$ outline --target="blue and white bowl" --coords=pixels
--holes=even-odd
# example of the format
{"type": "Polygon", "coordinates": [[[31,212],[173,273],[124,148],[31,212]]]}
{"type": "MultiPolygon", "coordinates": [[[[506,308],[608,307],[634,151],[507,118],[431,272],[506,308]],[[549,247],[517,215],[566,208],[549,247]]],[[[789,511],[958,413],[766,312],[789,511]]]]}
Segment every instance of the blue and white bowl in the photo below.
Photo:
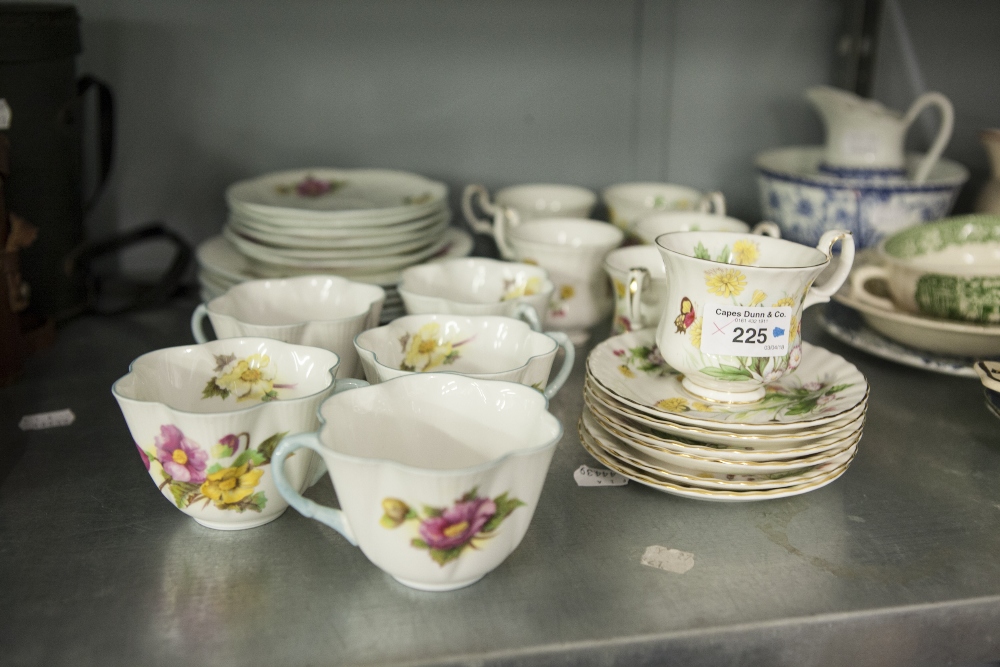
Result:
{"type": "MultiPolygon", "coordinates": [[[[942,158],[937,163],[924,183],[918,184],[904,178],[856,174],[846,178],[821,172],[820,167],[824,154],[823,146],[801,146],[773,149],[759,154],[756,160],[763,218],[777,222],[785,239],[814,246],[825,231],[843,228],[852,232],[858,248],[875,246],[885,237],[903,228],[944,217],[949,213],[962,185],[969,178],[968,170],[956,162],[942,158]]],[[[907,157],[909,170],[914,169],[923,156],[912,154],[907,157]]]]}

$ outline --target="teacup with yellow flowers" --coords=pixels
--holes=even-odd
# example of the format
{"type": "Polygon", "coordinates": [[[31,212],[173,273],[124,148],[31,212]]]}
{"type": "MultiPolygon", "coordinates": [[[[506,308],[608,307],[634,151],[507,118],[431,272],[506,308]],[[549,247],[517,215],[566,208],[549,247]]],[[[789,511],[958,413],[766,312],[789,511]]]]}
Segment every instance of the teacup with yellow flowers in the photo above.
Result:
{"type": "Polygon", "coordinates": [[[828,301],[848,277],[855,253],[851,232],[836,230],[825,233],[816,248],[766,236],[728,232],[675,232],[656,237],[656,243],[664,263],[667,285],[664,310],[655,337],[664,360],[684,375],[682,387],[699,398],[730,403],[752,403],[765,397],[765,386],[794,371],[801,361],[801,321],[804,308],[828,301]],[[812,284],[832,261],[832,247],[838,239],[842,243],[838,266],[820,288],[812,284]]]}
{"type": "Polygon", "coordinates": [[[565,382],[572,369],[575,357],[574,346],[563,332],[535,332],[524,322],[507,317],[489,316],[434,315],[407,315],[384,326],[362,332],[354,340],[368,383],[375,384],[412,373],[442,372],[458,373],[474,378],[514,382],[535,388],[551,399],[565,382]],[[560,369],[553,380],[549,382],[550,372],[560,346],[564,353],[560,369]]]}
{"type": "MultiPolygon", "coordinates": [[[[271,456],[283,436],[314,430],[318,426],[317,407],[333,390],[339,357],[329,350],[260,338],[229,338],[203,344],[157,350],[136,358],[127,374],[114,383],[112,391],[123,413],[140,458],[155,484],[167,501],[206,527],[223,530],[250,528],[271,522],[287,509],[287,503],[277,491],[272,476],[271,456]]],[[[289,460],[286,472],[291,484],[303,490],[309,481],[310,452],[289,460]]]]}

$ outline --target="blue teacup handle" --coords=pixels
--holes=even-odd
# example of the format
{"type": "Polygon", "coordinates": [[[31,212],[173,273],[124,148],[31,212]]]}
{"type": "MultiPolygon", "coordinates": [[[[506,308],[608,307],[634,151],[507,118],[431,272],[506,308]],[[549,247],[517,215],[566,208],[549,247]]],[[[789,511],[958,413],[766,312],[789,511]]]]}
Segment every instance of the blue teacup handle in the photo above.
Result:
{"type": "Polygon", "coordinates": [[[550,337],[553,338],[564,351],[564,358],[559,371],[555,378],[546,387],[543,393],[546,399],[552,399],[566,381],[572,370],[575,360],[575,346],[565,333],[557,331],[544,332],[550,337]]]}
{"type": "Polygon", "coordinates": [[[534,306],[524,303],[519,303],[516,307],[514,313],[514,317],[525,321],[531,328],[534,332],[541,332],[542,328],[539,316],[534,306]]]}
{"type": "MultiPolygon", "coordinates": [[[[326,449],[320,441],[318,432],[296,434],[285,437],[274,451],[271,461],[275,485],[284,499],[302,515],[316,520],[332,528],[342,535],[351,544],[357,547],[357,541],[342,510],[326,507],[304,497],[298,493],[285,476],[284,463],[287,457],[300,448],[310,449],[322,458],[326,449]]],[[[338,379],[333,394],[369,385],[366,381],[354,379],[338,379]]]]}
{"type": "Polygon", "coordinates": [[[205,304],[199,304],[193,313],[191,319],[191,329],[193,337],[198,344],[203,344],[209,341],[204,333],[204,320],[208,315],[208,311],[205,304]]]}

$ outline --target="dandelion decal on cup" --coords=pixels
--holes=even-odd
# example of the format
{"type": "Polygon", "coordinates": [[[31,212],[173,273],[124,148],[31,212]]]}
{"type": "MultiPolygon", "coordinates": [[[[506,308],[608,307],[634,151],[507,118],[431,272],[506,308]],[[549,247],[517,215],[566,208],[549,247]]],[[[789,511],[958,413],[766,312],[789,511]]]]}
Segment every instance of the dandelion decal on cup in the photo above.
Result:
{"type": "Polygon", "coordinates": [[[439,508],[426,506],[419,512],[402,500],[395,498],[385,498],[382,502],[383,515],[379,522],[382,527],[392,530],[409,523],[414,524],[416,535],[410,542],[412,547],[428,551],[431,558],[442,567],[461,556],[468,549],[481,549],[490,538],[494,537],[502,522],[514,511],[525,503],[515,498],[509,498],[507,491],[495,498],[479,497],[477,488],[473,488],[449,507],[439,508]]]}
{"type": "Polygon", "coordinates": [[[744,266],[750,266],[756,263],[759,257],[759,244],[750,240],[739,240],[734,243],[732,249],[732,263],[744,266]]]}
{"type": "Polygon", "coordinates": [[[739,296],[747,286],[747,280],[745,274],[736,269],[713,269],[705,272],[705,282],[709,292],[718,296],[726,298],[739,296]]]}

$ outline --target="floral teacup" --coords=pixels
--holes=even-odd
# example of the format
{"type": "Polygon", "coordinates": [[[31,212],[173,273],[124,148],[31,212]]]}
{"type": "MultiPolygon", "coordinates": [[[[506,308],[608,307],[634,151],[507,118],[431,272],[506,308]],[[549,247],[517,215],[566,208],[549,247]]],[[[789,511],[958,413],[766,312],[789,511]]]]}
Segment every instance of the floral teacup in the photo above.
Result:
{"type": "Polygon", "coordinates": [[[612,251],[605,259],[604,268],[611,281],[615,298],[615,313],[612,329],[613,335],[656,326],[661,318],[663,310],[663,301],[666,291],[666,280],[663,262],[656,248],[651,246],[630,246],[612,251]]]}
{"type": "Polygon", "coordinates": [[[589,216],[597,200],[596,195],[590,190],[576,186],[545,184],[525,184],[502,189],[496,193],[495,202],[490,202],[488,190],[480,185],[468,185],[462,195],[462,209],[468,223],[475,233],[493,235],[493,223],[477,217],[473,207],[474,202],[493,219],[502,214],[504,209],[513,209],[521,221],[558,217],[585,218],[589,216]]]}
{"type": "Polygon", "coordinates": [[[589,335],[588,329],[609,315],[613,307],[613,300],[601,266],[605,256],[622,243],[624,235],[619,229],[607,223],[581,219],[554,219],[540,220],[508,229],[502,217],[495,230],[500,251],[505,256],[544,267],[556,285],[545,319],[547,328],[564,331],[576,345],[585,342],[589,335]]]}
{"type": "Polygon", "coordinates": [[[727,231],[732,232],[762,234],[777,238],[781,236],[779,227],[775,223],[764,221],[754,226],[752,230],[748,224],[738,219],[723,215],[699,212],[673,212],[671,213],[659,213],[647,216],[639,220],[635,227],[634,232],[644,244],[654,244],[656,237],[662,234],[683,231],[727,231]]]}
{"type": "Polygon", "coordinates": [[[296,510],[333,528],[361,550],[370,561],[404,585],[427,591],[447,591],[470,585],[501,564],[523,539],[536,507],[554,449],[563,432],[559,420],[546,410],[546,400],[539,392],[519,384],[469,378],[458,374],[411,374],[376,385],[335,394],[320,407],[321,428],[318,432],[287,437],[274,453],[275,476],[279,490],[296,510]],[[325,459],[341,509],[322,506],[299,495],[293,480],[285,478],[285,458],[300,448],[312,449],[325,459]]]}
{"type": "Polygon", "coordinates": [[[765,396],[765,386],[795,369],[801,361],[801,319],[803,308],[828,301],[846,279],[853,263],[854,247],[850,232],[832,231],[825,234],[816,248],[764,236],[723,232],[680,232],[658,236],[656,243],[665,264],[667,285],[666,306],[655,339],[666,363],[684,374],[683,388],[699,397],[716,401],[737,403],[758,401],[765,396]],[[813,282],[831,262],[832,244],[841,239],[841,254],[837,268],[821,287],[813,287],[813,282]]]}
{"type": "Polygon", "coordinates": [[[712,212],[718,215],[725,215],[725,199],[721,192],[703,193],[693,188],[679,185],[663,183],[637,183],[614,184],[603,191],[602,196],[608,208],[611,222],[628,233],[634,234],[636,225],[640,219],[654,213],[668,211],[691,211],[712,212]]]}
{"type": "MultiPolygon", "coordinates": [[[[316,429],[316,408],[332,392],[339,359],[334,352],[262,338],[230,338],[199,345],[161,349],[141,356],[132,363],[129,372],[113,384],[112,391],[122,411],[139,454],[154,482],[169,502],[201,524],[211,528],[227,530],[257,527],[277,518],[288,506],[275,489],[270,462],[275,448],[284,436],[316,429]]],[[[308,481],[310,457],[300,456],[289,462],[286,472],[290,484],[302,490],[308,481]]]]}
{"type": "Polygon", "coordinates": [[[540,315],[544,315],[554,288],[545,270],[537,266],[507,262],[484,258],[456,258],[410,267],[402,272],[402,280],[398,289],[409,314],[491,315],[520,318],[528,322],[534,331],[542,331],[540,315]]]}
{"type": "Polygon", "coordinates": [[[386,293],[381,287],[352,281],[336,276],[323,275],[247,281],[231,287],[225,294],[197,307],[192,316],[191,327],[195,340],[200,343],[208,341],[203,332],[203,319],[208,316],[219,338],[254,336],[271,338],[285,342],[320,347],[335,352],[341,360],[338,377],[353,377],[357,372],[357,358],[352,339],[361,331],[378,325],[386,293]]]}
{"type": "Polygon", "coordinates": [[[430,372],[453,372],[475,378],[516,382],[542,391],[546,398],[552,398],[563,385],[572,369],[576,349],[563,332],[536,333],[524,322],[505,317],[485,316],[466,317],[449,315],[413,315],[400,318],[385,326],[363,332],[356,337],[355,344],[368,381],[373,384],[413,373],[430,372]],[[547,380],[559,346],[565,351],[562,365],[551,385],[547,380]]]}

